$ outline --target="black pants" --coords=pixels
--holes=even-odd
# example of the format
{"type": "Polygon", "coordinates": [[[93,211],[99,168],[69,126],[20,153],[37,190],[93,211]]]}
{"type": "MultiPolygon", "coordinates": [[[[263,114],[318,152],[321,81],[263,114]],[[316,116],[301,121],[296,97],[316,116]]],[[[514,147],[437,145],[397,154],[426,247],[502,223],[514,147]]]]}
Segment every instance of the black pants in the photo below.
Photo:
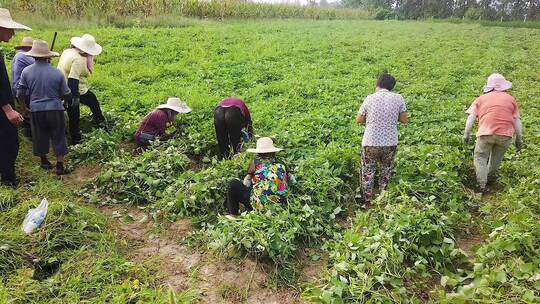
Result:
{"type": "Polygon", "coordinates": [[[19,140],[17,128],[8,120],[4,113],[0,113],[0,168],[1,184],[13,186],[16,185],[15,163],[18,155],[19,145],[19,140]]]}
{"type": "Polygon", "coordinates": [[[230,214],[235,215],[239,215],[239,209],[240,203],[244,204],[244,205],[248,211],[252,211],[253,209],[250,203],[250,198],[251,188],[245,186],[241,181],[237,179],[233,179],[228,186],[227,193],[227,197],[224,204],[228,210],[230,214]]]}
{"type": "MultiPolygon", "coordinates": [[[[88,92],[80,96],[80,103],[85,105],[89,107],[92,113],[94,123],[99,124],[104,121],[104,117],[101,110],[99,103],[96,96],[90,90],[88,92]]],[[[81,138],[79,123],[80,123],[80,107],[69,107],[67,110],[69,121],[69,130],[71,138],[72,144],[76,144],[80,142],[81,138]]]]}
{"type": "Polygon", "coordinates": [[[32,113],[31,117],[33,152],[35,156],[44,156],[48,154],[50,149],[50,144],[51,142],[56,156],[62,156],[66,155],[68,151],[65,127],[64,111],[44,111],[42,112],[36,112],[32,113]]]}
{"type": "Polygon", "coordinates": [[[231,155],[231,147],[235,155],[240,150],[241,131],[245,123],[245,119],[238,107],[230,107],[226,108],[220,107],[216,107],[214,111],[214,123],[219,149],[219,159],[229,158],[231,155]]]}

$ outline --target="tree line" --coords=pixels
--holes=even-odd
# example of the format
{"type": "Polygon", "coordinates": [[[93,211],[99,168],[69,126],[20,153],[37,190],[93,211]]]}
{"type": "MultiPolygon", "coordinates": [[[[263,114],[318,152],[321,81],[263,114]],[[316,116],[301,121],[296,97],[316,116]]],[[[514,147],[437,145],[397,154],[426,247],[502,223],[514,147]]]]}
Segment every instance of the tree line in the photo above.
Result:
{"type": "Polygon", "coordinates": [[[441,18],[465,18],[477,20],[518,21],[525,21],[540,20],[540,0],[342,0],[341,4],[346,7],[354,7],[367,9],[373,11],[386,10],[394,13],[394,16],[404,19],[441,18]]]}

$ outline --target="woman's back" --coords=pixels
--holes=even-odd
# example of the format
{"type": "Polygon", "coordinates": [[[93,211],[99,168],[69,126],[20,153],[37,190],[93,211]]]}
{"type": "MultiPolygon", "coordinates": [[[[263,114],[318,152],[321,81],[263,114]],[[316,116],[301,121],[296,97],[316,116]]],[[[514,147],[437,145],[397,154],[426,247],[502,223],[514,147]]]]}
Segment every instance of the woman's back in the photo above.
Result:
{"type": "Polygon", "coordinates": [[[252,202],[255,208],[260,209],[268,202],[279,203],[284,203],[286,194],[288,193],[288,174],[285,165],[279,162],[274,158],[257,158],[254,160],[255,166],[255,172],[252,178],[253,187],[251,197],[252,202]]]}

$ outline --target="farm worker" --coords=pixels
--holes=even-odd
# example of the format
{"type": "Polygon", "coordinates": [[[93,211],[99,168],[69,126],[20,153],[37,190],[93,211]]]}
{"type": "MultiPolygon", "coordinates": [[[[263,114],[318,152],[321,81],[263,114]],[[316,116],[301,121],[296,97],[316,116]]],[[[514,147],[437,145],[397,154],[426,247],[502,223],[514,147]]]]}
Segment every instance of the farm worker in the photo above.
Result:
{"type": "Polygon", "coordinates": [[[176,97],[170,97],[165,104],[160,105],[153,111],[146,116],[141,123],[134,136],[137,145],[140,149],[145,150],[150,145],[152,141],[159,137],[162,140],[166,140],[171,135],[166,135],[165,132],[166,128],[170,126],[175,120],[178,113],[188,113],[192,111],[186,104],[176,97]]]}
{"type": "Polygon", "coordinates": [[[58,53],[50,51],[47,41],[38,40],[34,40],[31,50],[25,54],[32,57],[37,61],[32,65],[25,68],[22,72],[17,91],[17,97],[30,106],[31,115],[30,116],[32,132],[32,143],[34,155],[40,157],[41,162],[40,167],[44,169],[52,169],[52,165],[47,157],[51,143],[56,156],[56,174],[61,175],[65,173],[64,164],[64,156],[68,153],[66,134],[63,99],[68,105],[72,102],[71,95],[65,79],[59,70],[51,66],[50,62],[50,58],[59,56],[58,53]]]}
{"type": "Polygon", "coordinates": [[[268,203],[286,203],[286,196],[288,192],[288,173],[285,165],[276,159],[276,153],[283,149],[274,146],[272,139],[268,137],[263,137],[257,140],[256,148],[247,150],[248,152],[257,154],[255,158],[250,164],[244,182],[234,178],[229,184],[226,199],[224,204],[231,215],[238,215],[240,203],[244,204],[247,210],[260,209],[268,203]]]}
{"type": "MultiPolygon", "coordinates": [[[[3,185],[16,186],[15,162],[18,154],[19,144],[18,132],[16,126],[22,123],[24,119],[21,114],[14,110],[14,100],[11,86],[9,80],[7,70],[5,65],[3,53],[0,51],[0,146],[0,183],[3,185]]],[[[9,10],[0,7],[0,41],[7,42],[14,36],[14,30],[31,30],[30,28],[14,21],[11,17],[9,10]]]]}
{"type": "Polygon", "coordinates": [[[513,135],[516,135],[515,142],[516,148],[518,152],[523,148],[522,126],[518,106],[516,100],[509,94],[506,91],[512,87],[512,83],[508,81],[501,74],[493,74],[488,77],[487,84],[484,88],[484,94],[476,99],[466,112],[468,115],[464,132],[464,142],[467,144],[470,138],[470,132],[476,119],[479,118],[478,130],[476,134],[476,142],[474,152],[474,164],[476,172],[477,182],[482,192],[485,191],[486,185],[495,181],[497,172],[503,158],[505,152],[511,144],[513,135]]]}
{"type": "Polygon", "coordinates": [[[214,125],[219,148],[219,159],[222,159],[230,157],[232,147],[235,154],[240,150],[241,142],[241,138],[244,136],[247,140],[253,136],[253,132],[251,116],[249,110],[243,100],[236,98],[226,98],[221,101],[214,110],[214,125]],[[248,132],[243,131],[244,127],[248,132]]]}
{"type": "MultiPolygon", "coordinates": [[[[23,69],[28,66],[34,63],[35,60],[31,57],[24,55],[32,48],[33,38],[29,37],[23,37],[21,43],[13,48],[16,50],[15,55],[12,60],[11,70],[12,88],[13,94],[16,95],[17,88],[20,77],[23,69]]],[[[22,125],[25,135],[31,137],[30,117],[29,116],[28,105],[21,104],[24,121],[22,125]]]]}
{"type": "Polygon", "coordinates": [[[369,203],[374,197],[374,183],[376,174],[378,174],[379,188],[381,192],[385,190],[391,178],[393,172],[393,168],[398,142],[398,122],[405,124],[408,120],[406,105],[403,97],[399,94],[391,92],[395,86],[396,82],[395,78],[389,74],[383,73],[378,79],[376,83],[375,93],[366,97],[361,105],[356,118],[357,123],[366,125],[362,141],[361,174],[361,182],[364,201],[369,203]]]}
{"type": "Polygon", "coordinates": [[[81,137],[79,126],[80,116],[80,103],[89,107],[92,113],[94,124],[99,125],[105,120],[97,98],[93,92],[89,90],[88,82],[88,78],[93,71],[93,58],[102,52],[102,47],[98,44],[93,36],[89,34],[85,34],[81,37],[72,37],[70,41],[71,43],[71,48],[64,50],[61,55],[58,64],[58,68],[63,74],[67,81],[72,93],[73,102],[67,109],[69,121],[69,129],[72,144],[80,143],[81,137]]]}

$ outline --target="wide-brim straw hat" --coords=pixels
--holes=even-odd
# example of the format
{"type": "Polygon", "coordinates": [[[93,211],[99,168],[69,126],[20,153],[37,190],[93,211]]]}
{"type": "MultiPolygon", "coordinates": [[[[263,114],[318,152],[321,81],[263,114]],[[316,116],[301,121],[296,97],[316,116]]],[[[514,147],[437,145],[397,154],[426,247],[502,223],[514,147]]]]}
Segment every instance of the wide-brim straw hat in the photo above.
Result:
{"type": "Polygon", "coordinates": [[[170,109],[178,113],[188,113],[192,111],[192,109],[187,106],[187,104],[176,97],[169,97],[166,104],[159,105],[156,109],[170,109]]]}
{"type": "Polygon", "coordinates": [[[10,13],[8,9],[2,8],[0,8],[0,27],[17,30],[30,30],[32,29],[22,24],[15,22],[12,18],[10,13]]]}
{"type": "Polygon", "coordinates": [[[60,56],[57,52],[50,51],[49,47],[47,42],[42,40],[34,40],[33,43],[32,47],[29,51],[24,54],[31,57],[40,58],[48,58],[60,56]]]}
{"type": "Polygon", "coordinates": [[[95,39],[92,35],[88,34],[85,34],[81,37],[73,37],[70,39],[70,43],[77,48],[82,51],[93,56],[99,55],[102,51],[102,47],[98,44],[97,44],[95,39]]]}
{"type": "Polygon", "coordinates": [[[14,47],[14,49],[30,48],[34,45],[33,44],[34,39],[30,37],[23,37],[20,44],[14,47]]]}
{"type": "Polygon", "coordinates": [[[273,153],[278,152],[284,150],[281,148],[275,147],[271,138],[267,137],[262,137],[257,140],[256,148],[254,149],[247,149],[247,152],[260,154],[263,153],[273,153]]]}
{"type": "Polygon", "coordinates": [[[512,88],[512,84],[509,80],[508,82],[503,75],[496,73],[489,75],[486,86],[484,88],[484,94],[493,90],[498,91],[505,91],[511,88],[512,88]]]}

